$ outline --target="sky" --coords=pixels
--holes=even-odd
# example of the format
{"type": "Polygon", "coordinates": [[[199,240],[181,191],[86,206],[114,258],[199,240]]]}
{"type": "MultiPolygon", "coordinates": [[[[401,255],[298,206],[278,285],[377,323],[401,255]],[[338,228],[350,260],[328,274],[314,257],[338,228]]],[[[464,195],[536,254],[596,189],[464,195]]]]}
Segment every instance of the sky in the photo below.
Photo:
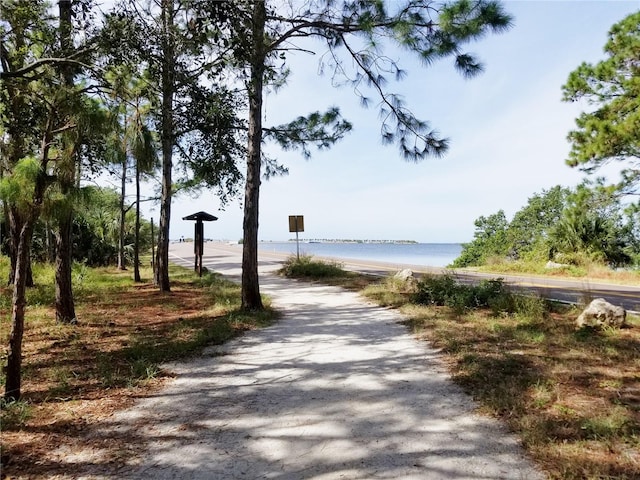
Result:
{"type": "MultiPolygon", "coordinates": [[[[316,43],[318,55],[297,53],[288,55],[291,72],[287,86],[265,98],[264,126],[282,124],[300,115],[338,105],[354,129],[330,150],[314,151],[310,160],[305,160],[299,152],[283,152],[267,144],[267,152],[289,168],[289,175],[264,181],[260,190],[260,241],[285,240],[296,236],[288,232],[288,215],[304,215],[305,230],[299,237],[310,239],[356,239],[411,240],[428,243],[465,242],[472,241],[475,219],[503,210],[510,219],[534,194],[558,185],[573,187],[582,181],[585,174],[564,164],[570,148],[566,138],[580,112],[590,107],[586,103],[562,103],[562,87],[571,72],[584,61],[594,63],[605,58],[603,48],[612,25],[640,8],[639,0],[604,0],[596,1],[504,1],[505,8],[514,18],[512,28],[506,33],[488,36],[465,47],[480,58],[486,70],[474,79],[463,79],[453,68],[452,59],[445,59],[426,67],[403,52],[389,51],[409,74],[401,83],[390,82],[387,90],[401,94],[410,109],[451,141],[448,152],[443,158],[429,158],[418,163],[403,161],[396,146],[382,145],[376,105],[364,110],[350,87],[332,88],[330,77],[318,75],[318,60],[324,49],[316,43]]],[[[218,221],[205,224],[205,237],[235,241],[242,238],[242,199],[223,208],[213,193],[203,193],[196,198],[178,197],[173,201],[170,238],[193,237],[194,224],[181,218],[202,209],[218,217],[218,221]]],[[[144,217],[159,218],[159,206],[145,205],[144,217]]]]}

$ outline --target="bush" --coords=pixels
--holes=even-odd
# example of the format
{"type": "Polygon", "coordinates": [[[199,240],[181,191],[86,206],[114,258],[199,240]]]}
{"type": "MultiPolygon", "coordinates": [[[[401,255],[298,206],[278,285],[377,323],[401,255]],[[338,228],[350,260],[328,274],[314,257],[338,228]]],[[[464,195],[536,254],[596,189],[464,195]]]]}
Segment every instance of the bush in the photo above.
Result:
{"type": "Polygon", "coordinates": [[[496,299],[502,299],[506,295],[510,295],[505,287],[502,279],[483,280],[478,285],[466,285],[458,283],[452,275],[443,275],[441,276],[425,276],[418,282],[417,291],[413,298],[414,303],[423,304],[429,304],[441,306],[449,306],[457,310],[463,307],[468,308],[490,307],[496,299]]]}
{"type": "Polygon", "coordinates": [[[425,276],[417,283],[417,290],[413,298],[414,303],[426,305],[435,305],[444,306],[450,298],[454,296],[459,286],[451,275],[443,275],[441,276],[425,276]]]}
{"type": "Polygon", "coordinates": [[[508,290],[504,283],[503,279],[484,280],[476,285],[467,285],[458,283],[452,275],[443,275],[441,276],[425,276],[418,282],[416,292],[412,298],[413,303],[425,305],[447,306],[459,314],[469,310],[480,308],[490,308],[495,316],[504,313],[517,314],[532,319],[542,319],[547,311],[546,303],[540,298],[521,295],[515,295],[508,290]]]}
{"type": "Polygon", "coordinates": [[[314,261],[312,256],[304,255],[298,258],[294,256],[289,257],[284,263],[279,273],[289,278],[328,278],[345,277],[349,273],[342,269],[342,265],[336,262],[314,261]]]}

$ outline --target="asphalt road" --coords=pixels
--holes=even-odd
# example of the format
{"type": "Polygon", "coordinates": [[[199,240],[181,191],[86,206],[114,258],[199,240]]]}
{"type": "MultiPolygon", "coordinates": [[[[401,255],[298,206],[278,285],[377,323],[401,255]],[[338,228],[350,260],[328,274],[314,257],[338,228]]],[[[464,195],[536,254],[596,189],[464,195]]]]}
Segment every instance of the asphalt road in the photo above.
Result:
{"type": "MultiPolygon", "coordinates": [[[[504,282],[514,288],[537,293],[545,298],[570,303],[586,303],[595,298],[604,298],[612,304],[621,306],[630,312],[640,313],[640,285],[622,285],[605,283],[587,279],[572,280],[545,276],[489,274],[460,269],[453,270],[437,267],[428,267],[416,265],[332,258],[328,257],[324,259],[340,262],[345,269],[373,275],[387,275],[406,268],[411,269],[416,275],[450,273],[464,283],[471,283],[486,279],[502,278],[504,282]]],[[[272,252],[259,251],[259,257],[260,263],[267,263],[280,262],[291,255],[272,252]]],[[[218,249],[227,249],[231,252],[241,252],[242,246],[217,243],[210,243],[205,246],[204,266],[215,269],[215,265],[207,265],[206,251],[208,246],[218,249]]],[[[319,259],[324,257],[315,257],[319,259]]]]}
{"type": "MultiPolygon", "coordinates": [[[[526,291],[534,292],[546,298],[569,303],[584,303],[595,298],[604,298],[612,304],[621,306],[630,312],[640,312],[640,286],[609,284],[586,279],[574,280],[532,275],[510,275],[481,273],[464,270],[451,270],[435,267],[426,267],[418,265],[395,264],[378,262],[370,262],[355,260],[332,259],[343,263],[345,268],[370,274],[385,275],[405,268],[409,268],[418,275],[443,273],[450,272],[463,283],[472,283],[484,279],[502,278],[510,286],[526,291]]],[[[260,257],[271,257],[275,254],[261,252],[260,257]]]]}

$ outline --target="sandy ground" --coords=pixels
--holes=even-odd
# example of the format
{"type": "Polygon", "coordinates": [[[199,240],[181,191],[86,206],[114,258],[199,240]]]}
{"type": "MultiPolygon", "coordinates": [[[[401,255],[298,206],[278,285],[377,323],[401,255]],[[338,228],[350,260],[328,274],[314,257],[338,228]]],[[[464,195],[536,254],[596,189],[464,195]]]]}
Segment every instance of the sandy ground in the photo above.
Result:
{"type": "MultiPolygon", "coordinates": [[[[269,274],[281,261],[272,256],[261,264],[261,289],[285,315],[275,326],[250,333],[224,346],[207,349],[201,357],[190,362],[169,365],[177,376],[164,390],[115,416],[105,430],[130,435],[141,448],[113,472],[94,472],[84,478],[229,479],[544,479],[523,454],[517,440],[497,421],[474,414],[475,403],[449,380],[437,352],[409,335],[398,312],[374,306],[353,293],[331,287],[295,282],[269,274]]],[[[230,276],[240,275],[240,247],[205,245],[205,266],[230,276]]],[[[192,266],[191,245],[173,244],[174,260],[192,266]]]]}

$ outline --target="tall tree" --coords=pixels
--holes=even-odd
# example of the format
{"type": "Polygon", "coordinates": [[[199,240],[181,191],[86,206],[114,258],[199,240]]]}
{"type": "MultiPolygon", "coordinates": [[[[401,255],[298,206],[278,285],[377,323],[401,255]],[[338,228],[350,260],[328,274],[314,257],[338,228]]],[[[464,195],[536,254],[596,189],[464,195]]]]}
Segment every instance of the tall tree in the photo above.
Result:
{"type": "Polygon", "coordinates": [[[576,119],[577,129],[570,132],[568,138],[572,145],[567,163],[573,167],[578,167],[590,173],[611,162],[623,163],[622,178],[617,186],[618,192],[625,194],[637,194],[640,181],[640,90],[640,12],[635,12],[611,27],[604,49],[607,58],[596,64],[583,63],[569,75],[568,81],[563,87],[564,101],[575,101],[584,99],[591,105],[597,106],[595,110],[583,113],[576,119]]]}
{"type": "Polygon", "coordinates": [[[21,352],[26,300],[25,291],[33,229],[42,211],[51,188],[65,174],[61,166],[68,153],[65,135],[78,128],[77,116],[71,114],[83,105],[81,92],[72,87],[61,78],[59,66],[67,64],[80,65],[82,57],[77,51],[67,56],[59,51],[60,18],[51,17],[48,3],[40,0],[31,0],[27,2],[15,1],[2,2],[2,20],[0,24],[0,49],[2,69],[0,73],[0,93],[4,105],[16,96],[18,109],[1,116],[1,130],[11,132],[8,139],[3,136],[9,150],[19,146],[10,162],[3,162],[2,186],[0,193],[13,210],[19,214],[19,222],[14,230],[16,236],[13,241],[16,254],[13,288],[11,327],[6,372],[5,398],[18,399],[21,393],[21,352]],[[16,118],[16,112],[24,117],[16,118]]]}
{"type": "MultiPolygon", "coordinates": [[[[481,64],[471,55],[460,50],[465,43],[478,39],[491,31],[502,32],[510,26],[510,19],[498,2],[479,0],[457,0],[445,5],[429,0],[404,0],[396,2],[385,2],[381,0],[352,0],[279,3],[266,1],[246,0],[237,3],[239,24],[250,35],[248,40],[238,39],[239,57],[247,70],[246,85],[249,107],[247,169],[244,206],[243,243],[242,304],[245,309],[261,309],[257,263],[258,209],[263,139],[271,138],[286,148],[301,148],[305,153],[309,142],[327,147],[342,137],[350,126],[340,118],[338,110],[333,108],[324,115],[316,113],[279,128],[269,129],[262,126],[262,98],[264,86],[272,80],[284,81],[277,73],[276,62],[284,61],[287,50],[304,50],[293,42],[314,38],[325,42],[334,76],[346,75],[348,62],[356,66],[353,76],[347,77],[357,93],[369,86],[378,97],[382,121],[381,132],[383,142],[398,144],[402,157],[415,162],[431,155],[442,155],[447,149],[447,140],[437,135],[427,123],[418,119],[398,96],[385,90],[386,73],[401,78],[404,73],[398,64],[385,55],[385,48],[400,47],[427,64],[439,58],[453,56],[456,68],[466,77],[471,77],[483,70],[481,64]]],[[[369,100],[362,94],[363,104],[369,100]]]]}
{"type": "MultiPolygon", "coordinates": [[[[68,202],[66,208],[60,209],[57,213],[57,229],[55,235],[56,244],[55,255],[55,308],[57,321],[64,323],[70,323],[76,321],[75,305],[72,287],[72,236],[73,214],[72,202],[68,202]]],[[[76,184],[76,158],[77,154],[76,141],[67,135],[62,138],[61,150],[58,163],[58,180],[63,197],[69,197],[76,184]]],[[[69,57],[74,53],[73,36],[73,10],[71,0],[61,0],[58,2],[59,8],[59,38],[61,57],[69,57]]],[[[57,67],[63,85],[71,91],[74,87],[75,68],[71,64],[59,63],[57,67]]]]}
{"type": "MultiPolygon", "coordinates": [[[[105,78],[111,94],[108,100],[113,127],[107,142],[108,147],[107,158],[109,163],[119,168],[120,190],[119,244],[117,261],[118,269],[122,270],[126,269],[125,240],[126,215],[134,206],[139,218],[140,186],[141,176],[152,171],[156,165],[157,155],[154,137],[149,127],[150,102],[143,97],[149,79],[139,77],[128,65],[119,65],[106,71],[105,78]],[[131,180],[130,168],[135,178],[136,201],[131,204],[127,203],[127,185],[131,180]]],[[[134,278],[139,282],[139,270],[136,265],[139,257],[136,245],[138,244],[137,239],[134,246],[134,278]]]]}
{"type": "Polygon", "coordinates": [[[537,259],[545,262],[549,260],[548,232],[559,221],[566,206],[567,198],[570,193],[570,189],[556,186],[550,189],[534,194],[523,208],[516,212],[508,227],[507,234],[507,244],[508,252],[504,252],[512,259],[516,260],[532,256],[537,257],[537,259]]]}
{"type": "Polygon", "coordinates": [[[508,251],[507,235],[509,223],[503,210],[499,210],[498,212],[487,217],[481,216],[474,221],[475,229],[473,242],[467,244],[463,244],[463,249],[460,256],[453,262],[453,266],[458,267],[463,267],[475,265],[483,265],[490,257],[503,257],[507,255],[508,251]]]}
{"type": "Polygon", "coordinates": [[[177,185],[191,188],[203,184],[218,188],[224,194],[234,194],[238,180],[242,177],[237,168],[238,153],[244,150],[237,143],[238,132],[242,129],[241,122],[234,117],[237,103],[231,90],[220,87],[218,76],[224,63],[220,50],[229,39],[220,33],[225,29],[220,24],[227,19],[226,11],[231,7],[225,2],[163,0],[144,4],[130,0],[124,0],[114,14],[108,20],[111,44],[120,46],[111,52],[121,62],[128,60],[148,72],[149,86],[147,92],[156,111],[156,130],[159,136],[162,170],[161,184],[160,217],[154,277],[161,291],[170,291],[169,270],[169,233],[172,199],[177,185]],[[198,178],[187,178],[175,183],[174,172],[177,166],[198,178]]]}

